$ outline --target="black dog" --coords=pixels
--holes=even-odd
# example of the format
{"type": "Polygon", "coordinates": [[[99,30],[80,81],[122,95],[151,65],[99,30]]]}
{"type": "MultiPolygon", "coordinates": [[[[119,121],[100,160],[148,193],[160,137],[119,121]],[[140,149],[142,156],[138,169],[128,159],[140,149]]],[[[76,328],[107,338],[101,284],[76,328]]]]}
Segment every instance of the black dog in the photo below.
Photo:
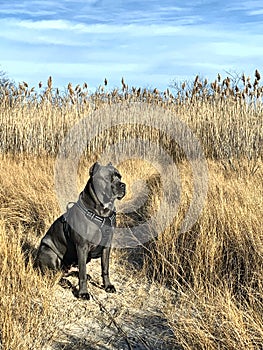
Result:
{"type": "Polygon", "coordinates": [[[66,270],[71,266],[78,265],[79,269],[79,288],[78,297],[85,299],[89,299],[89,295],[87,292],[87,283],[86,264],[93,258],[97,258],[101,257],[102,275],[104,288],[107,292],[116,292],[115,287],[110,283],[109,274],[109,259],[113,232],[116,225],[116,213],[114,205],[115,199],[122,199],[125,194],[125,185],[121,180],[121,176],[117,169],[113,167],[111,163],[105,166],[95,163],[90,170],[90,178],[80,195],[78,201],[53,223],[41,241],[36,260],[38,266],[43,271],[47,268],[55,270],[62,268],[66,270]]]}

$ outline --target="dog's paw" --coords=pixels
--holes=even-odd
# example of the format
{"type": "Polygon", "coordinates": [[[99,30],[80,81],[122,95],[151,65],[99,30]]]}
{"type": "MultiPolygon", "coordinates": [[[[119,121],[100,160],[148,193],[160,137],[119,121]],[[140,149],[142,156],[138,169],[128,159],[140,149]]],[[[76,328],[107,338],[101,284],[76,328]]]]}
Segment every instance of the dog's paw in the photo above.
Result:
{"type": "Polygon", "coordinates": [[[84,292],[80,293],[77,288],[74,288],[73,293],[74,296],[79,299],[84,300],[90,300],[90,296],[88,292],[84,292]]]}
{"type": "Polygon", "coordinates": [[[109,285],[104,287],[105,291],[108,293],[115,293],[116,291],[116,287],[115,289],[114,285],[110,285],[112,284],[109,285]]]}
{"type": "Polygon", "coordinates": [[[80,293],[82,294],[78,293],[78,298],[84,300],[90,300],[90,296],[89,293],[80,293]]]}

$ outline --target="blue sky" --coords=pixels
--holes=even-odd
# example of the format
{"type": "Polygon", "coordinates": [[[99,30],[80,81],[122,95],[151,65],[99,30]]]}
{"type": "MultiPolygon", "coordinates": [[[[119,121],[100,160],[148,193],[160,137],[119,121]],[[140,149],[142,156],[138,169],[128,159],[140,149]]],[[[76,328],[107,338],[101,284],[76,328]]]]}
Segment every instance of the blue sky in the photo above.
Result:
{"type": "Polygon", "coordinates": [[[225,75],[225,71],[252,74],[256,68],[263,72],[263,4],[261,0],[247,1],[241,0],[219,1],[199,0],[195,1],[149,0],[115,0],[59,0],[22,0],[0,1],[0,70],[6,71],[9,77],[17,82],[24,81],[35,87],[39,81],[46,82],[48,77],[52,75],[55,87],[65,87],[69,81],[75,84],[86,82],[91,89],[99,86],[107,77],[110,87],[120,87],[122,75],[130,86],[166,89],[174,79],[180,81],[192,79],[197,74],[213,80],[218,72],[225,75]]]}

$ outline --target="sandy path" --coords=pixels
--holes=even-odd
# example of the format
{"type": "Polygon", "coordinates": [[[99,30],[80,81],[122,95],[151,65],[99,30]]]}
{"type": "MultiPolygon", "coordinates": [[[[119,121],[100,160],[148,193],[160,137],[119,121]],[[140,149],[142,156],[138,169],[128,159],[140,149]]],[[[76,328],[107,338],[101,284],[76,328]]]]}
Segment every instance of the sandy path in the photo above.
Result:
{"type": "MultiPolygon", "coordinates": [[[[166,298],[170,292],[164,288],[144,280],[140,281],[133,276],[129,276],[126,269],[120,266],[116,267],[112,266],[111,269],[112,280],[117,290],[117,294],[109,294],[100,288],[101,281],[100,274],[100,265],[99,261],[93,261],[87,265],[93,280],[87,284],[91,295],[91,300],[87,301],[78,300],[73,294],[71,289],[66,289],[59,286],[56,288],[54,307],[58,317],[58,325],[59,331],[55,338],[52,349],[57,350],[85,349],[96,350],[98,349],[105,350],[115,349],[122,350],[130,349],[135,350],[155,349],[162,350],[172,350],[179,349],[176,344],[173,338],[173,334],[168,325],[162,313],[162,311],[166,298]]],[[[79,280],[75,277],[69,277],[68,279],[75,287],[79,280]]]]}

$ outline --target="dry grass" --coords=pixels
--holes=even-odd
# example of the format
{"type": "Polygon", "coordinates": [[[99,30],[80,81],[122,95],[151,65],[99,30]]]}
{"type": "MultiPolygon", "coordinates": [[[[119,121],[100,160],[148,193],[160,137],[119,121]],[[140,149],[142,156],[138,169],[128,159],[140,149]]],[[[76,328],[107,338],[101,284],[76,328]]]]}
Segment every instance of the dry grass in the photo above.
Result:
{"type": "MultiPolygon", "coordinates": [[[[50,221],[56,208],[50,213],[52,200],[49,202],[41,200],[47,189],[48,175],[43,176],[44,167],[41,169],[42,164],[33,160],[23,163],[2,159],[0,167],[1,176],[0,203],[0,290],[1,294],[0,305],[0,321],[1,349],[41,349],[51,343],[56,333],[56,316],[52,311],[53,296],[52,292],[57,281],[57,277],[47,276],[43,278],[33,268],[32,256],[39,238],[45,228],[45,221],[50,221]]],[[[49,199],[53,199],[50,193],[49,199]]]]}
{"type": "Polygon", "coordinates": [[[235,174],[224,176],[215,162],[208,166],[210,170],[210,183],[207,203],[196,225],[189,231],[183,234],[178,234],[178,221],[180,221],[180,212],[174,223],[174,226],[159,236],[155,249],[150,252],[149,263],[153,274],[164,283],[168,283],[177,294],[176,298],[167,305],[165,313],[174,331],[176,337],[185,349],[261,349],[263,338],[263,299],[262,295],[263,281],[263,238],[261,226],[263,211],[262,165],[256,176],[245,176],[239,177],[235,174]]]}
{"type": "MultiPolygon", "coordinates": [[[[197,75],[193,85],[186,88],[186,82],[177,87],[177,92],[173,95],[168,89],[162,93],[156,90],[150,91],[141,89],[129,88],[123,81],[122,90],[105,91],[103,87],[99,87],[96,93],[90,94],[86,84],[73,88],[70,83],[65,93],[61,93],[56,89],[52,88],[52,78],[48,79],[48,87],[38,94],[26,84],[20,84],[18,89],[11,90],[6,87],[0,87],[0,122],[1,138],[0,149],[1,153],[37,155],[46,155],[53,156],[57,154],[59,145],[68,130],[84,117],[91,116],[97,110],[102,110],[110,106],[122,105],[130,108],[135,102],[145,106],[161,107],[163,110],[167,110],[184,121],[201,140],[208,158],[232,160],[241,156],[254,160],[262,156],[262,101],[263,87],[259,84],[258,74],[253,83],[249,77],[242,76],[242,81],[233,81],[228,77],[224,79],[218,77],[215,82],[209,84],[206,80],[201,82],[197,75]]],[[[107,141],[118,138],[123,131],[113,130],[107,141]]],[[[101,121],[102,125],[107,118],[101,113],[101,121]]],[[[97,142],[94,142],[92,152],[96,151],[97,142]]],[[[127,118],[127,123],[134,122],[127,118]]]]}
{"type": "MultiPolygon", "coordinates": [[[[53,307],[53,294],[58,276],[42,278],[33,270],[30,256],[48,226],[60,211],[54,188],[54,163],[58,148],[66,132],[78,121],[89,113],[98,121],[94,131],[91,118],[85,133],[94,132],[97,136],[92,139],[78,170],[78,187],[82,187],[87,178],[87,169],[94,160],[100,159],[100,154],[106,149],[113,162],[120,161],[119,167],[128,185],[127,200],[133,200],[137,193],[131,190],[133,182],[143,179],[148,187],[149,196],[145,206],[136,212],[141,218],[155,214],[163,197],[164,184],[154,162],[147,161],[149,154],[144,154],[142,159],[126,159],[138,156],[138,140],[156,144],[150,159],[154,159],[161,147],[173,158],[180,176],[182,191],[180,199],[172,190],[169,196],[175,196],[179,206],[172,223],[163,231],[157,223],[158,240],[145,247],[144,265],[137,264],[133,274],[134,284],[147,278],[160,285],[160,300],[163,296],[161,290],[168,288],[172,291],[165,299],[163,310],[177,341],[183,349],[261,349],[263,341],[263,260],[262,218],[263,214],[263,186],[262,141],[263,129],[262,106],[262,88],[257,77],[252,83],[244,76],[237,86],[229,79],[218,78],[211,85],[197,78],[190,89],[184,83],[173,96],[169,90],[164,92],[129,89],[124,82],[121,90],[106,93],[101,87],[94,95],[89,95],[86,87],[73,89],[71,85],[63,96],[52,88],[52,82],[49,78],[48,88],[39,95],[24,85],[15,91],[2,88],[0,95],[1,162],[0,167],[0,293],[0,343],[3,349],[42,349],[44,343],[51,342],[58,331],[57,321],[59,314],[53,307]],[[207,159],[209,172],[209,190],[205,206],[196,224],[185,233],[180,233],[180,226],[193,196],[193,178],[191,168],[179,146],[167,136],[170,128],[176,127],[176,115],[180,117],[200,139],[207,159]],[[104,131],[103,126],[110,125],[113,111],[121,126],[109,126],[104,131]],[[127,158],[122,160],[117,157],[119,152],[125,153],[127,158]],[[158,115],[159,119],[152,128],[150,122],[158,115]],[[124,139],[130,142],[129,148],[121,143],[124,139]]],[[[139,258],[139,251],[134,250],[128,258],[139,258]]],[[[172,172],[171,181],[171,187],[175,176],[172,172]]],[[[120,252],[115,252],[115,258],[120,256],[120,252]]],[[[127,262],[127,270],[132,267],[127,262]]],[[[167,203],[167,210],[172,210],[167,203]]]]}
{"type": "Polygon", "coordinates": [[[54,315],[51,312],[53,298],[51,292],[55,282],[54,278],[43,278],[34,271],[31,262],[25,265],[25,257],[21,250],[21,240],[23,240],[22,228],[13,229],[3,220],[0,221],[0,257],[1,261],[0,268],[0,290],[1,294],[0,303],[0,349],[41,349],[52,341],[56,332],[54,315]]]}

